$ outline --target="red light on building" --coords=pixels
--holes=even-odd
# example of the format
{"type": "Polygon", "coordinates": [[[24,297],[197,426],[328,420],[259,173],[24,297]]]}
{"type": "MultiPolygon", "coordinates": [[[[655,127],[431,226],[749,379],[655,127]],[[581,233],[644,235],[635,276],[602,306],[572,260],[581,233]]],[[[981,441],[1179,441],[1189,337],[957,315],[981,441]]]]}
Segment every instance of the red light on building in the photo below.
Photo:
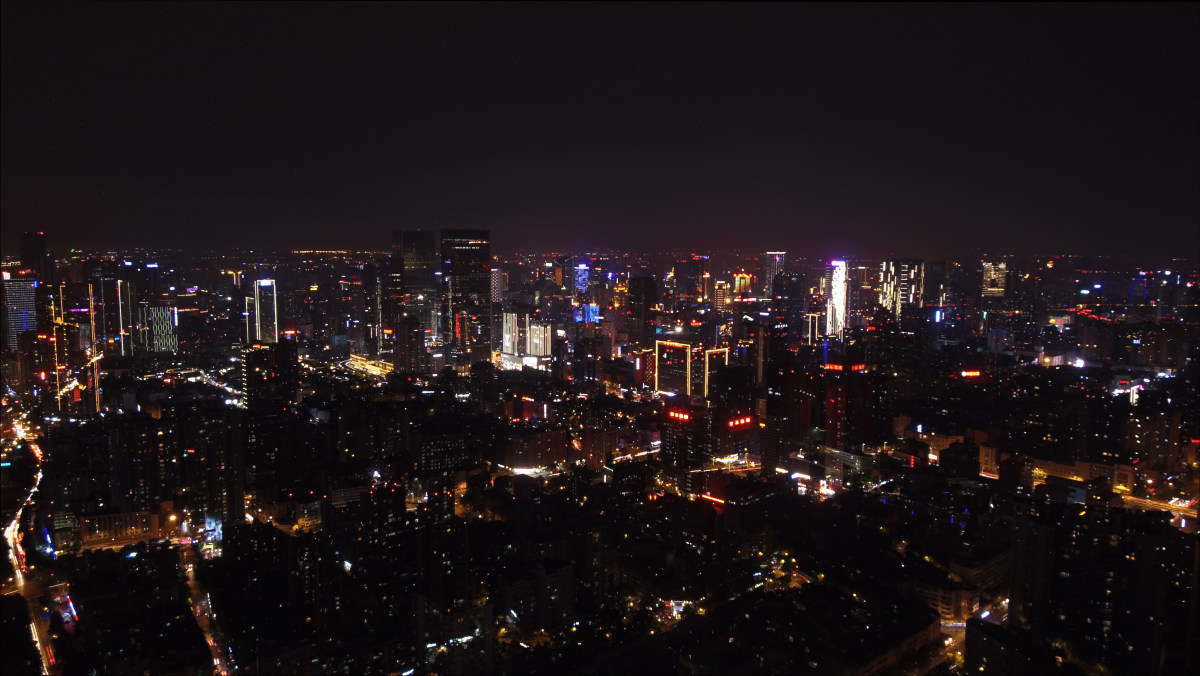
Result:
{"type": "Polygon", "coordinates": [[[725,504],[726,500],[712,496],[707,494],[704,494],[699,497],[717,504],[725,504]]]}
{"type": "Polygon", "coordinates": [[[839,371],[843,371],[844,367],[839,364],[825,364],[824,367],[827,370],[839,371]]]}
{"type": "Polygon", "coordinates": [[[977,377],[981,375],[981,371],[977,370],[965,370],[961,372],[961,377],[977,377]]]}
{"type": "Polygon", "coordinates": [[[750,423],[752,419],[751,417],[745,417],[733,420],[728,422],[728,426],[732,428],[738,426],[742,426],[750,423]]]}
{"type": "Polygon", "coordinates": [[[865,370],[866,366],[865,364],[856,364],[851,367],[852,372],[853,371],[861,371],[865,370]]]}
{"type": "Polygon", "coordinates": [[[674,411],[670,411],[668,415],[673,418],[685,421],[690,420],[690,415],[688,414],[674,411]]]}

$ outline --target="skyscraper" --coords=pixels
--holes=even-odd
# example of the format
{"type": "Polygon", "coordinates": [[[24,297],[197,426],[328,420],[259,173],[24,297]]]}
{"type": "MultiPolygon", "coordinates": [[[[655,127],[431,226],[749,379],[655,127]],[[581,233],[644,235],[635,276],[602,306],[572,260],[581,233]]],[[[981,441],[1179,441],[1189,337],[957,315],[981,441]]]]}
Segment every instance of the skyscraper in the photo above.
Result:
{"type": "Polygon", "coordinates": [[[923,283],[924,279],[924,264],[918,260],[897,260],[880,263],[880,286],[878,294],[879,303],[896,317],[900,318],[902,305],[919,305],[924,295],[923,283]]]}
{"type": "Polygon", "coordinates": [[[37,329],[36,299],[37,281],[31,278],[23,277],[7,278],[8,272],[2,282],[4,322],[3,348],[6,352],[17,349],[19,335],[26,331],[37,329]]]}
{"type": "Polygon", "coordinates": [[[52,265],[48,253],[45,234],[41,232],[23,232],[19,237],[20,259],[23,269],[33,270],[37,280],[43,284],[49,285],[53,284],[52,275],[52,265]]]}
{"type": "Polygon", "coordinates": [[[403,314],[416,318],[421,324],[423,335],[439,335],[439,315],[442,311],[441,306],[442,283],[439,277],[439,263],[436,242],[436,232],[429,230],[393,230],[392,278],[394,300],[391,310],[395,322],[398,315],[403,314]]]}
{"type": "Polygon", "coordinates": [[[722,281],[716,281],[714,285],[714,294],[713,301],[714,309],[718,312],[725,312],[730,299],[730,288],[728,282],[722,281]]]}
{"type": "Polygon", "coordinates": [[[840,336],[845,326],[846,314],[847,284],[847,265],[845,261],[835,260],[830,262],[827,274],[828,283],[826,293],[826,334],[832,336],[840,336]]]}
{"type": "Polygon", "coordinates": [[[1006,262],[997,263],[989,262],[983,262],[982,289],[982,296],[986,298],[993,297],[1004,298],[1007,278],[1006,262]]]}
{"type": "Polygon", "coordinates": [[[629,308],[627,328],[630,343],[637,346],[648,347],[654,335],[654,308],[658,302],[658,285],[657,280],[651,277],[635,277],[629,280],[627,297],[629,308]]]}
{"type": "Polygon", "coordinates": [[[443,342],[457,347],[460,354],[468,361],[489,360],[492,351],[491,337],[490,272],[491,268],[490,235],[489,230],[443,229],[441,233],[442,260],[443,306],[446,324],[443,329],[443,342]]]}
{"type": "Polygon", "coordinates": [[[275,280],[269,279],[261,279],[254,282],[254,295],[246,297],[245,319],[246,323],[246,343],[257,341],[264,343],[274,343],[278,341],[278,317],[275,280]]]}
{"type": "Polygon", "coordinates": [[[779,251],[775,252],[765,252],[763,255],[763,291],[765,296],[770,297],[773,292],[773,283],[776,277],[784,271],[786,259],[786,252],[779,251]]]}

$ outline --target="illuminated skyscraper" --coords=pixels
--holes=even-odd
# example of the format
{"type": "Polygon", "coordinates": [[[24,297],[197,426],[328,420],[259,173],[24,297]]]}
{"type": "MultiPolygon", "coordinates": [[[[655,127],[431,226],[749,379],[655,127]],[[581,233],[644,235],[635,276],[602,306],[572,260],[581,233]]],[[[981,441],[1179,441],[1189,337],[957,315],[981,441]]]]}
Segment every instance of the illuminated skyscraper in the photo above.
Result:
{"type": "Polygon", "coordinates": [[[784,271],[786,259],[786,252],[779,251],[777,252],[765,252],[763,255],[763,292],[765,296],[770,297],[773,291],[773,284],[776,277],[784,271]]]}
{"type": "Polygon", "coordinates": [[[728,283],[724,281],[717,281],[714,285],[714,295],[713,299],[714,309],[720,312],[726,312],[730,298],[730,288],[728,283]]]}
{"type": "Polygon", "coordinates": [[[752,274],[745,272],[733,273],[734,285],[733,292],[739,296],[751,294],[751,286],[752,274]]]}
{"type": "Polygon", "coordinates": [[[36,296],[38,283],[35,279],[22,277],[8,278],[8,272],[2,282],[4,321],[3,347],[5,351],[17,350],[19,334],[37,329],[36,296]]]}
{"type": "Polygon", "coordinates": [[[655,347],[655,387],[657,391],[692,397],[708,397],[709,389],[718,368],[728,365],[729,348],[705,348],[699,345],[683,342],[657,340],[655,347]]]}
{"type": "Polygon", "coordinates": [[[490,271],[490,299],[492,303],[501,303],[503,300],[503,294],[507,289],[507,274],[503,269],[495,268],[490,271]]]}
{"type": "Polygon", "coordinates": [[[178,352],[179,342],[177,333],[178,321],[178,311],[176,307],[148,306],[143,305],[137,308],[136,341],[140,350],[151,352],[178,352]]]}
{"type": "Polygon", "coordinates": [[[982,296],[986,298],[991,297],[1003,298],[1005,294],[1007,276],[1006,263],[1002,262],[998,263],[984,262],[983,265],[982,292],[982,296]]]}
{"type": "Polygon", "coordinates": [[[256,341],[264,343],[274,343],[278,341],[279,330],[275,280],[269,279],[255,280],[254,287],[254,295],[245,297],[245,309],[244,313],[246,330],[246,342],[251,343],[256,341]]]}
{"type": "Polygon", "coordinates": [[[924,294],[924,264],[918,260],[897,260],[883,262],[880,267],[880,287],[878,291],[878,303],[899,319],[903,305],[920,305],[924,294]]]}
{"type": "Polygon", "coordinates": [[[847,266],[845,261],[837,260],[830,262],[827,273],[826,306],[826,334],[832,336],[840,336],[845,327],[847,287],[847,266]]]}

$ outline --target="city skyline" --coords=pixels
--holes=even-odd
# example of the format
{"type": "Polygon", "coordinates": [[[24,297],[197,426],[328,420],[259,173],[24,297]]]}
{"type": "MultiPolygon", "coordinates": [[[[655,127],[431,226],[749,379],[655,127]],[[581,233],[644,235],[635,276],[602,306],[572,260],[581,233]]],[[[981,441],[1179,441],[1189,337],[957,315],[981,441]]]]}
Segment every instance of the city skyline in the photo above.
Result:
{"type": "Polygon", "coordinates": [[[263,7],[232,5],[155,8],[80,5],[58,12],[33,5],[4,7],[3,252],[13,255],[19,231],[56,232],[57,248],[237,246],[250,249],[295,242],[287,248],[385,248],[392,229],[488,228],[498,253],[542,249],[783,249],[823,257],[853,253],[931,258],[982,252],[1102,254],[1119,248],[1133,255],[1163,255],[1196,240],[1198,171],[1196,7],[1156,6],[928,7],[836,6],[527,6],[263,7]]]}

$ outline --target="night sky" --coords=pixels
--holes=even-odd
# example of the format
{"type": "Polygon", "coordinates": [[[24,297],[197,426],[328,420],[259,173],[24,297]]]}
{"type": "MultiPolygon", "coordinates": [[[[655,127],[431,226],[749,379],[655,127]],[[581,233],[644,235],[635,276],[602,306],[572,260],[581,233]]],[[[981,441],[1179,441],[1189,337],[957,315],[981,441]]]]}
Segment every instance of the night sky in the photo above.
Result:
{"type": "Polygon", "coordinates": [[[2,224],[4,253],[14,253],[21,230],[47,230],[52,249],[110,247],[388,248],[391,228],[490,227],[495,251],[612,247],[634,249],[784,248],[796,255],[938,255],[983,252],[1191,255],[1200,251],[1200,6],[1190,5],[833,6],[716,4],[600,5],[86,4],[3,2],[2,224]]]}

